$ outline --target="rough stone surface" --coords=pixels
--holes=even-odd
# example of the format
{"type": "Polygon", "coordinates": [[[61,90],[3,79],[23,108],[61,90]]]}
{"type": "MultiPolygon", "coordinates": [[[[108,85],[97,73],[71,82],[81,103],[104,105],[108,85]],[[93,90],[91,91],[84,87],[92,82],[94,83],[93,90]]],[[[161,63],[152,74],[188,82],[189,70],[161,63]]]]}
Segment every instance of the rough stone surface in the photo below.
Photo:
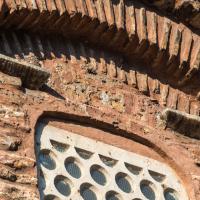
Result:
{"type": "Polygon", "coordinates": [[[161,119],[165,121],[167,127],[169,127],[181,133],[194,138],[200,139],[200,117],[194,115],[190,115],[183,112],[174,110],[172,109],[166,109],[162,112],[161,117],[161,119]]]}
{"type": "Polygon", "coordinates": [[[39,88],[46,83],[50,75],[47,71],[39,67],[32,64],[27,63],[23,61],[17,61],[17,60],[4,55],[0,54],[0,70],[5,73],[11,76],[20,77],[23,86],[26,87],[33,89],[37,89],[39,88]]]}

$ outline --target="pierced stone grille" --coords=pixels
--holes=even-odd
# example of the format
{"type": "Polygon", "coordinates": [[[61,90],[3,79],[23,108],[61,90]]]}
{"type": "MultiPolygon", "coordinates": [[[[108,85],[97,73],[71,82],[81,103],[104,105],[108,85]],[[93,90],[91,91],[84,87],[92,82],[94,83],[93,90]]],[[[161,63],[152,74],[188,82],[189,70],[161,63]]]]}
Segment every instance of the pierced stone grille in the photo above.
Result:
{"type": "Polygon", "coordinates": [[[124,150],[101,142],[72,133],[68,131],[41,124],[38,128],[36,140],[36,148],[38,168],[39,187],[41,199],[48,200],[105,200],[188,200],[187,194],[172,169],[162,163],[152,159],[130,152],[124,150]]]}

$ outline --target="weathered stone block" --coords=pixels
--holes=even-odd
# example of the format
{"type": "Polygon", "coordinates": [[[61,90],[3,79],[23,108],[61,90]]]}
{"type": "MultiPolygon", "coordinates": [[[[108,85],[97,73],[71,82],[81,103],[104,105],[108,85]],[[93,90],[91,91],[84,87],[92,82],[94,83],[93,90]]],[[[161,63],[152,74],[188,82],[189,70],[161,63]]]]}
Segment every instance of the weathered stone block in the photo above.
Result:
{"type": "Polygon", "coordinates": [[[167,108],[167,109],[164,110],[161,115],[161,119],[165,121],[167,127],[173,128],[172,129],[190,137],[200,139],[200,117],[183,112],[167,108]]]}
{"type": "Polygon", "coordinates": [[[27,63],[19,61],[10,57],[0,54],[0,70],[5,73],[12,76],[19,77],[22,81],[22,85],[25,87],[32,89],[37,89],[41,87],[44,83],[46,83],[50,75],[46,70],[32,64],[27,63]]]}

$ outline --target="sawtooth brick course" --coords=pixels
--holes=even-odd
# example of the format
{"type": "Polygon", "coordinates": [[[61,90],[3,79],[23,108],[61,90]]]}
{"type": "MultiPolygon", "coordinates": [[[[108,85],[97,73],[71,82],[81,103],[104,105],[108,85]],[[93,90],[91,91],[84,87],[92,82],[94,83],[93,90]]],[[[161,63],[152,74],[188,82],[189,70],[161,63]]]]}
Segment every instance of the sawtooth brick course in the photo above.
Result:
{"type": "MultiPolygon", "coordinates": [[[[60,33],[66,37],[77,38],[82,38],[93,44],[102,46],[105,48],[112,49],[121,53],[131,60],[138,60],[139,64],[147,63],[153,68],[153,72],[157,74],[158,70],[163,71],[162,74],[168,82],[176,87],[182,87],[186,86],[192,82],[192,85],[198,87],[199,71],[200,60],[199,57],[200,53],[199,38],[199,33],[196,34],[183,24],[171,20],[167,17],[158,14],[141,4],[135,1],[126,1],[122,0],[118,2],[108,1],[82,1],[78,2],[74,0],[66,1],[56,1],[52,3],[52,1],[28,1],[22,3],[6,0],[1,8],[0,27],[19,29],[26,29],[33,32],[60,33]],[[172,75],[172,70],[175,71],[172,75]]],[[[19,42],[14,39],[16,45],[19,42]]],[[[20,48],[16,49],[21,52],[20,48]]]]}

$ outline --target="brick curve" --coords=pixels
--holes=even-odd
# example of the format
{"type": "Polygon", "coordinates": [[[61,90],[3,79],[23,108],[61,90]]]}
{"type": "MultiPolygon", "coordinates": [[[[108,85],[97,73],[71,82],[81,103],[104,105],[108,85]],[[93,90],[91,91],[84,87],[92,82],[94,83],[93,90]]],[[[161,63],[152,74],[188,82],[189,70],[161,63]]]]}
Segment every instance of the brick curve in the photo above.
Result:
{"type": "Polygon", "coordinates": [[[0,4],[0,27],[8,28],[23,29],[43,33],[47,30],[50,33],[60,33],[67,37],[83,38],[93,44],[102,46],[115,51],[122,53],[133,63],[137,62],[151,66],[151,70],[155,75],[160,74],[171,84],[176,87],[184,87],[190,85],[192,80],[194,85],[194,81],[198,82],[200,75],[200,37],[193,32],[183,24],[179,24],[171,20],[164,16],[161,16],[135,2],[127,0],[114,1],[110,0],[57,0],[53,1],[47,0],[6,0],[0,4]]]}
{"type": "Polygon", "coordinates": [[[200,28],[200,1],[196,0],[184,0],[186,1],[180,0],[167,0],[169,1],[163,0],[158,0],[154,1],[150,0],[142,0],[142,2],[143,2],[149,6],[161,12],[163,12],[171,16],[172,16],[185,24],[195,29],[199,32],[200,28]]]}
{"type": "MultiPolygon", "coordinates": [[[[109,80],[116,80],[131,87],[136,89],[141,93],[149,97],[163,107],[167,107],[188,113],[194,115],[200,115],[200,102],[194,96],[187,94],[180,90],[174,88],[167,84],[162,82],[158,79],[150,76],[149,74],[138,71],[137,65],[131,65],[126,62],[121,55],[117,55],[100,49],[96,49],[82,43],[74,43],[63,37],[61,38],[57,38],[43,37],[36,34],[32,35],[24,32],[10,32],[2,31],[0,34],[1,47],[0,45],[0,53],[14,58],[19,61],[23,61],[39,66],[47,59],[61,58],[72,64],[79,64],[85,67],[87,72],[94,76],[98,75],[103,76],[109,80]]],[[[48,67],[44,67],[48,69],[48,67]]]]}

